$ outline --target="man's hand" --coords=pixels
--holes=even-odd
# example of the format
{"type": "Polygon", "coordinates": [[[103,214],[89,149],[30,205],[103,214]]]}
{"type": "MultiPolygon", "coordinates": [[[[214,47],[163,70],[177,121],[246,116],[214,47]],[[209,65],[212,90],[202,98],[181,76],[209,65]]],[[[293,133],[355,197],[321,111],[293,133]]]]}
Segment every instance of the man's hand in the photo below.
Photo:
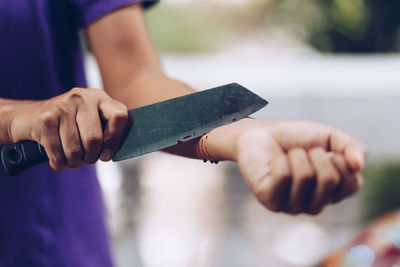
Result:
{"type": "Polygon", "coordinates": [[[218,128],[211,133],[207,142],[214,159],[230,158],[237,161],[241,172],[245,180],[253,191],[256,197],[264,206],[273,211],[280,211],[295,214],[303,212],[313,214],[319,213],[327,204],[337,202],[359,190],[363,183],[360,172],[363,168],[366,157],[366,146],[338,129],[317,123],[305,121],[289,121],[269,122],[245,119],[234,124],[218,128]],[[221,153],[223,147],[230,147],[226,142],[230,142],[235,144],[231,150],[225,150],[221,153]],[[232,134],[237,137],[231,139],[227,136],[232,134]],[[222,146],[218,143],[223,142],[222,146]]]}
{"type": "Polygon", "coordinates": [[[109,161],[119,147],[128,119],[127,107],[123,104],[110,98],[104,91],[84,88],[75,88],[64,94],[45,101],[24,101],[15,103],[9,119],[8,134],[11,142],[17,142],[23,140],[34,140],[43,145],[49,158],[50,165],[53,170],[60,171],[66,168],[79,168],[84,163],[93,165],[99,158],[104,161],[109,161]],[[106,123],[103,132],[102,123],[106,123]]]}

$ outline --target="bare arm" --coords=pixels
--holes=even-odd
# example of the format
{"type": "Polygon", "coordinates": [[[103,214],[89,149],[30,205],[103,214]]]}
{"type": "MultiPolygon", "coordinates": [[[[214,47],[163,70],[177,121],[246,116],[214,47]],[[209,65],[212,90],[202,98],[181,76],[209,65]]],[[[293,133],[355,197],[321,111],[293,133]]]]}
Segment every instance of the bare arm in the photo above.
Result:
{"type": "MultiPolygon", "coordinates": [[[[196,91],[182,82],[169,78],[165,75],[156,52],[150,39],[142,9],[138,3],[131,6],[118,10],[100,19],[88,27],[87,32],[91,48],[99,64],[105,90],[111,97],[124,103],[130,109],[146,105],[195,92],[196,91]]],[[[165,150],[169,152],[193,158],[198,158],[196,151],[197,140],[194,140],[165,150]]]]}
{"type": "Polygon", "coordinates": [[[134,108],[186,94],[194,92],[194,89],[176,80],[170,79],[165,75],[162,68],[157,54],[154,49],[147,30],[145,20],[142,9],[138,3],[116,11],[98,20],[88,27],[87,32],[91,47],[99,64],[105,90],[111,97],[124,103],[130,108],[134,108]]]}
{"type": "MultiPolygon", "coordinates": [[[[64,94],[47,100],[37,101],[19,101],[0,99],[0,144],[15,142],[26,139],[34,140],[44,145],[50,160],[50,166],[55,170],[62,170],[66,168],[79,168],[83,163],[90,164],[100,159],[108,161],[118,148],[128,117],[127,107],[133,108],[190,93],[195,90],[180,82],[166,77],[152,45],[147,31],[142,9],[139,5],[132,5],[106,15],[88,27],[87,32],[92,49],[100,65],[105,91],[85,88],[75,88],[64,94]],[[101,119],[107,122],[105,130],[101,128],[101,119]]],[[[226,126],[220,127],[209,133],[208,138],[202,137],[204,146],[198,146],[198,139],[175,147],[169,151],[185,156],[196,157],[200,156],[215,160],[232,160],[237,162],[244,179],[262,204],[271,210],[292,213],[306,212],[315,214],[319,212],[329,203],[338,201],[356,192],[362,184],[361,171],[365,163],[366,149],[363,144],[339,130],[329,126],[306,121],[276,122],[245,119],[226,126]],[[205,147],[208,153],[204,153],[205,147]]]]}
{"type": "MultiPolygon", "coordinates": [[[[329,203],[338,201],[356,192],[362,184],[360,173],[365,162],[366,150],[364,145],[341,131],[332,127],[307,121],[282,122],[271,122],[245,119],[235,123],[215,129],[208,136],[209,138],[202,137],[204,146],[198,146],[198,140],[175,146],[171,152],[186,156],[196,157],[200,156],[215,160],[233,160],[237,162],[245,180],[259,201],[270,210],[292,213],[306,212],[315,214],[319,212],[329,203]],[[208,153],[203,152],[205,146],[208,153]]],[[[109,14],[91,25],[87,30],[92,49],[99,63],[105,89],[110,96],[122,102],[130,108],[137,107],[194,92],[192,88],[178,81],[166,77],[150,40],[142,10],[139,5],[132,5],[109,14]]]]}

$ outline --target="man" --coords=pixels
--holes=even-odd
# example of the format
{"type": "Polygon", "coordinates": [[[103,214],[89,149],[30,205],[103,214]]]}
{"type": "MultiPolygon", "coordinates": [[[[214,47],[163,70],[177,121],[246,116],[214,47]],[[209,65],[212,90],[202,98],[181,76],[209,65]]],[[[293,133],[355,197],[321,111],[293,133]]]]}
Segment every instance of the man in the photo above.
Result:
{"type": "MultiPolygon", "coordinates": [[[[104,220],[104,211],[99,187],[92,164],[98,160],[109,161],[119,146],[129,116],[126,110],[194,92],[190,87],[165,75],[147,33],[142,7],[150,5],[154,1],[126,0],[1,0],[0,9],[0,145],[28,139],[40,142],[47,151],[50,166],[38,166],[12,179],[0,173],[0,248],[0,266],[112,266],[104,220]],[[92,50],[99,64],[105,91],[86,88],[77,31],[84,28],[92,50]],[[102,131],[101,120],[107,123],[102,131]]],[[[306,121],[278,122],[244,119],[233,124],[215,129],[203,140],[204,146],[198,146],[199,139],[178,145],[167,151],[189,157],[236,161],[245,180],[261,203],[273,211],[282,211],[294,214],[302,212],[317,214],[329,203],[338,201],[358,190],[362,183],[360,172],[364,165],[366,154],[365,146],[339,130],[328,126],[306,121]]]]}

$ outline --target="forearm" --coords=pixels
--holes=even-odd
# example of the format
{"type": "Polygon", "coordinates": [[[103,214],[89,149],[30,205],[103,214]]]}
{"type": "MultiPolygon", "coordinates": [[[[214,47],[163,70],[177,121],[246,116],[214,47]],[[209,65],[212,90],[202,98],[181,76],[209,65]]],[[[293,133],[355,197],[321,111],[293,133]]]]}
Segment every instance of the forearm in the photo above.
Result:
{"type": "MultiPolygon", "coordinates": [[[[131,81],[127,81],[125,86],[121,86],[118,90],[110,90],[109,93],[111,97],[125,104],[130,109],[139,107],[177,97],[195,92],[195,90],[189,86],[179,81],[166,77],[163,73],[145,72],[140,75],[136,75],[131,81]]],[[[166,149],[164,151],[175,154],[191,158],[199,158],[197,151],[197,144],[199,139],[195,139],[166,149]]],[[[109,86],[113,86],[110,83],[109,86]]]]}
{"type": "MultiPolygon", "coordinates": [[[[181,82],[166,77],[163,71],[157,54],[154,49],[147,31],[143,13],[139,5],[133,5],[111,13],[89,26],[87,31],[92,50],[96,57],[101,71],[104,87],[107,93],[113,98],[123,103],[130,109],[169,99],[191,93],[195,91],[187,85],[181,82]]],[[[199,156],[196,151],[198,142],[196,141],[186,142],[168,149],[167,151],[177,154],[190,157],[198,158],[199,156]]],[[[234,131],[231,133],[222,133],[218,130],[214,136],[224,136],[220,143],[226,142],[233,143],[226,139],[232,139],[234,131]]],[[[232,155],[227,155],[217,152],[222,155],[220,159],[233,159],[232,155]]],[[[218,140],[209,143],[215,145],[220,142],[218,140]]],[[[225,151],[230,151],[234,150],[225,147],[225,151]]]]}
{"type": "MultiPolygon", "coordinates": [[[[113,98],[122,102],[127,105],[130,109],[169,99],[183,95],[195,92],[193,88],[179,81],[169,78],[164,75],[156,74],[147,74],[140,76],[136,76],[134,80],[129,82],[127,86],[118,90],[112,90],[111,95],[113,98]]],[[[250,128],[252,124],[252,119],[246,119],[221,127],[215,129],[210,132],[207,137],[203,137],[199,147],[200,138],[171,147],[164,150],[170,153],[192,158],[203,158],[211,160],[236,160],[236,139],[244,127],[250,128]],[[206,151],[199,153],[198,149],[206,151]]]]}
{"type": "Polygon", "coordinates": [[[125,104],[130,109],[143,106],[188,94],[195,92],[195,90],[189,86],[179,81],[167,77],[162,73],[149,72],[144,71],[139,75],[137,75],[115,90],[108,90],[107,85],[104,86],[111,97],[125,104]]]}

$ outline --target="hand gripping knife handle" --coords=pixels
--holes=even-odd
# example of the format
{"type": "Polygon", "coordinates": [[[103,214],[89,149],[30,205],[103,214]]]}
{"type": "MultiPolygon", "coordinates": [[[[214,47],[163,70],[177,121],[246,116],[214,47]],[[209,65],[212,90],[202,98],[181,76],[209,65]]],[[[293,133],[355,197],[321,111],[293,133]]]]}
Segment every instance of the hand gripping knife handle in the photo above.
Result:
{"type": "Polygon", "coordinates": [[[48,157],[46,153],[44,148],[38,142],[28,140],[24,140],[17,143],[6,145],[1,147],[1,159],[4,170],[8,176],[15,176],[21,172],[29,168],[41,163],[48,161],[48,157]]]}

